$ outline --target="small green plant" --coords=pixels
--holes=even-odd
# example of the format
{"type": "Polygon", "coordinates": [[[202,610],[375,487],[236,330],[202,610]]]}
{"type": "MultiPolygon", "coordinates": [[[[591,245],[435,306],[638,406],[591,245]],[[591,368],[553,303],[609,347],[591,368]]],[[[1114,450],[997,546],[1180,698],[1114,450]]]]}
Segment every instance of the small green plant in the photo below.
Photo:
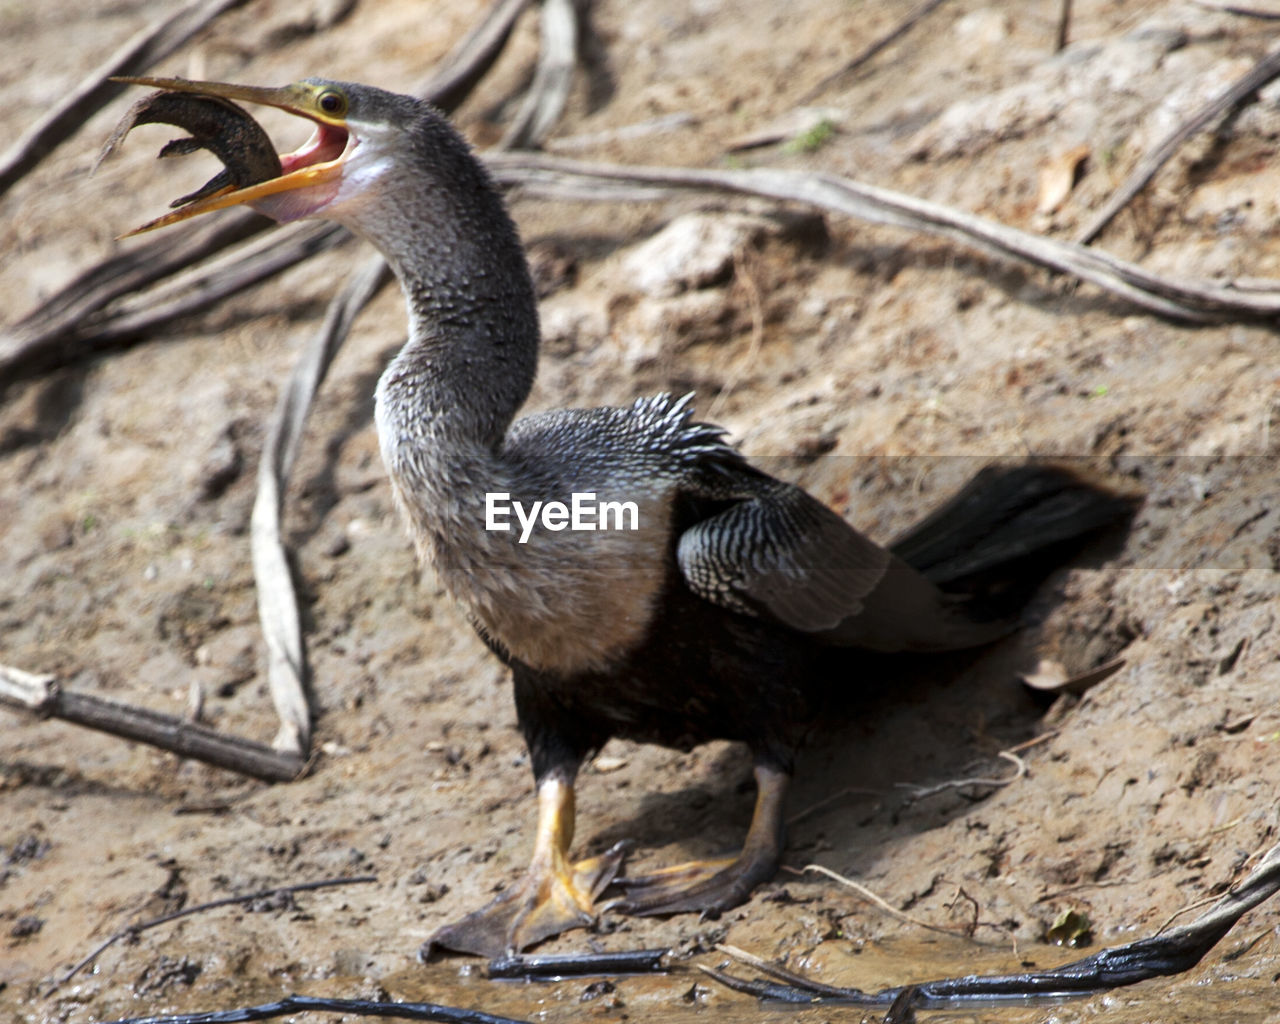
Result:
{"type": "Polygon", "coordinates": [[[835,133],[835,126],[830,120],[823,118],[791,139],[784,147],[784,152],[790,154],[811,153],[815,152],[828,142],[835,133]]]}

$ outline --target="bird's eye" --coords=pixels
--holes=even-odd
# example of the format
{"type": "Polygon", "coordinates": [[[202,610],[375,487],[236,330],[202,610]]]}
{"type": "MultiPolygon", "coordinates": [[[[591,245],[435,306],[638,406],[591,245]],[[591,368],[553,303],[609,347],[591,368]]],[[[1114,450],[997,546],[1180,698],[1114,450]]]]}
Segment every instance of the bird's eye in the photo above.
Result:
{"type": "Polygon", "coordinates": [[[341,116],[345,114],[347,109],[347,99],[342,93],[335,90],[327,90],[320,95],[317,101],[320,110],[331,116],[341,116]]]}

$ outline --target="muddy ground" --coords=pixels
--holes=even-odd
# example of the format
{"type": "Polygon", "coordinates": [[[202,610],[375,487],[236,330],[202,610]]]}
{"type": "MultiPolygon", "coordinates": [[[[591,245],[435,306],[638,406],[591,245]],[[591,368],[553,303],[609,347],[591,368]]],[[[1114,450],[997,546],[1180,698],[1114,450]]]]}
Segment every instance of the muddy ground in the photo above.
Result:
{"type": "MultiPolygon", "coordinates": [[[[723,202],[568,204],[514,197],[514,211],[547,282],[543,369],[532,407],[627,402],[639,393],[690,389],[752,456],[808,487],[878,539],[904,528],[987,460],[1079,455],[1148,495],[1126,542],[1052,579],[1016,639],[936,668],[818,735],[801,761],[785,872],[720,921],[603,919],[599,934],[570,933],[545,948],[676,946],[709,964],[726,941],[838,983],[874,987],[930,976],[1060,962],[1077,954],[1044,943],[1064,910],[1087,915],[1092,949],[1152,932],[1176,910],[1223,891],[1279,836],[1274,784],[1280,773],[1279,339],[1268,325],[1187,326],[1156,318],[1091,288],[979,256],[956,244],[832,217],[723,202]],[[720,273],[677,291],[642,291],[635,250],[679,216],[744,214],[720,273]],[[1082,697],[1033,694],[1018,679],[1045,656],[1078,673],[1119,657],[1125,666],[1082,697]],[[806,864],[854,877],[914,917],[955,931],[947,938],[886,915],[806,864]],[[970,776],[1014,775],[998,752],[1039,737],[1021,752],[1027,773],[1003,788],[912,789],[970,776]]],[[[390,503],[371,422],[373,381],[404,332],[401,298],[389,288],[361,318],[320,397],[287,504],[319,702],[316,766],[301,782],[274,788],[69,726],[0,713],[0,1019],[79,1022],[175,1009],[220,1009],[294,992],[435,999],[545,1020],[836,1019],[835,1011],[777,1011],[685,977],[624,981],[592,1000],[584,982],[538,988],[495,986],[470,974],[467,959],[417,965],[419,943],[518,875],[532,847],[532,785],[504,675],[428,573],[421,579],[390,503]],[[43,989],[118,928],[187,905],[283,884],[371,872],[378,880],[259,908],[210,911],[114,946],[49,998],[43,989]]],[[[888,2],[609,0],[591,6],[585,64],[551,151],[630,163],[811,168],[847,175],[1069,238],[1155,141],[1274,45],[1276,27],[1190,3],[1076,2],[1068,49],[1052,53],[1059,4],[949,3],[860,71],[806,94],[908,9],[888,2]],[[801,106],[822,106],[832,128],[738,153],[730,146],[801,106]],[[1087,154],[1073,189],[1047,210],[1039,175],[1079,145],[1087,154]]],[[[197,684],[216,728],[267,740],[274,734],[245,533],[265,420],[300,346],[362,250],[351,245],[125,350],[5,387],[0,418],[0,663],[56,674],[76,689],[181,714],[197,684]]],[[[1203,277],[1280,277],[1277,87],[1186,147],[1096,243],[1158,272],[1203,277]]],[[[316,73],[411,90],[475,18],[480,6],[434,0],[287,5],[256,2],[224,18],[159,71],[272,84],[316,73]]],[[[112,239],[203,179],[206,166],[154,165],[155,134],[89,176],[95,152],[128,101],[120,100],[0,202],[0,298],[12,320],[82,268],[125,245],[112,239]]],[[[733,847],[751,812],[750,763],[722,744],[683,754],[613,742],[581,777],[577,848],[589,852],[630,837],[639,869],[733,847]]],[[[963,1020],[1279,1020],[1280,906],[1255,910],[1194,973],[1079,1005],[957,1015],[963,1020]]],[[[10,138],[167,5],[133,0],[110,4],[6,3],[0,14],[11,59],[0,68],[0,130],[10,138]]],[[[525,17],[508,52],[458,117],[478,146],[497,140],[537,56],[536,18],[525,17]]],[[[291,147],[299,128],[268,116],[263,122],[291,147]]]]}

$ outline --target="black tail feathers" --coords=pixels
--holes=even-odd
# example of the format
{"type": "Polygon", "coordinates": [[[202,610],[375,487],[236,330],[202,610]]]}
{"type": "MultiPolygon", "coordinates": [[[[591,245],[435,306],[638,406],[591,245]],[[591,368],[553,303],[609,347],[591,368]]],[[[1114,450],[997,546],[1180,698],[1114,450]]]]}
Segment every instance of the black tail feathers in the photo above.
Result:
{"type": "Polygon", "coordinates": [[[1108,487],[1069,467],[1051,463],[1030,463],[1012,467],[988,466],[978,473],[958,494],[892,543],[890,549],[945,592],[974,596],[992,614],[1008,613],[1022,603],[1049,572],[1077,553],[1086,542],[1108,532],[1125,528],[1141,503],[1141,496],[1108,487]]]}

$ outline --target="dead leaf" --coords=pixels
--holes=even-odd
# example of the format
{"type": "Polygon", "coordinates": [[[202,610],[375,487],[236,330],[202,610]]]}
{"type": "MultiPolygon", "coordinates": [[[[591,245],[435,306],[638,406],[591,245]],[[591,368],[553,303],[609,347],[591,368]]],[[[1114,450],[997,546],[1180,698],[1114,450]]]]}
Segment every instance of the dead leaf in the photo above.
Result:
{"type": "Polygon", "coordinates": [[[1033,672],[1022,674],[1021,678],[1025,684],[1034,689],[1044,692],[1081,694],[1108,678],[1125,665],[1125,659],[1118,658],[1079,675],[1070,676],[1065,666],[1053,659],[1042,659],[1033,672]]]}
{"type": "Polygon", "coordinates": [[[1052,157],[1040,167],[1037,213],[1047,215],[1055,213],[1066,200],[1075,186],[1081,166],[1091,153],[1091,147],[1086,143],[1082,143],[1052,157]]]}
{"type": "Polygon", "coordinates": [[[1087,914],[1074,910],[1067,910],[1060,915],[1046,933],[1046,939],[1055,945],[1075,948],[1089,944],[1092,939],[1092,926],[1087,914]]]}

